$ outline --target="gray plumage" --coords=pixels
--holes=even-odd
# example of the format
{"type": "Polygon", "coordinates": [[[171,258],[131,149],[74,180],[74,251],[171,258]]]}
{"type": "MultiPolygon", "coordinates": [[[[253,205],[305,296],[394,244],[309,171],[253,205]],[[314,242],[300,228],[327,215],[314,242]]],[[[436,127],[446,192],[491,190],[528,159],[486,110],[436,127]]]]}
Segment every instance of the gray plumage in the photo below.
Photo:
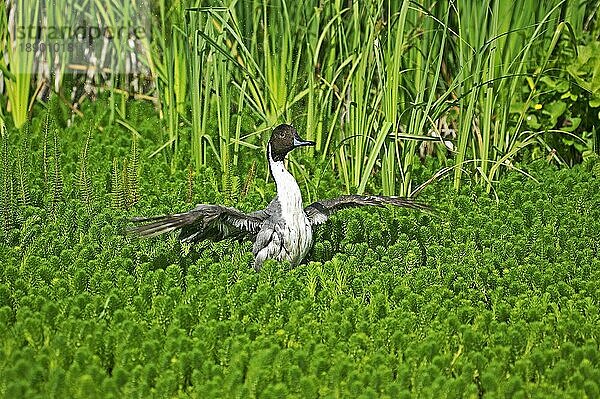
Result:
{"type": "Polygon", "coordinates": [[[331,214],[343,209],[362,206],[374,206],[381,207],[388,205],[407,208],[424,211],[432,211],[431,207],[425,204],[404,197],[386,196],[379,196],[371,195],[367,196],[361,195],[345,195],[334,199],[318,201],[310,205],[304,209],[312,225],[316,225],[324,223],[331,214]]]}
{"type": "Polygon", "coordinates": [[[388,205],[419,210],[432,210],[429,206],[408,198],[379,196],[347,195],[334,199],[318,201],[304,208],[299,188],[294,178],[286,169],[283,162],[287,153],[293,149],[301,146],[314,145],[313,142],[302,140],[291,125],[281,125],[275,128],[267,147],[267,156],[271,173],[275,181],[278,194],[265,209],[246,214],[234,208],[217,205],[200,204],[188,212],[177,214],[145,218],[135,218],[131,220],[142,225],[131,228],[129,232],[145,237],[151,237],[180,229],[179,240],[194,243],[204,240],[217,241],[230,238],[253,241],[254,268],[258,271],[266,259],[287,260],[294,266],[300,263],[312,245],[312,230],[314,226],[324,223],[330,215],[342,209],[361,206],[375,206],[382,207],[388,205]]]}

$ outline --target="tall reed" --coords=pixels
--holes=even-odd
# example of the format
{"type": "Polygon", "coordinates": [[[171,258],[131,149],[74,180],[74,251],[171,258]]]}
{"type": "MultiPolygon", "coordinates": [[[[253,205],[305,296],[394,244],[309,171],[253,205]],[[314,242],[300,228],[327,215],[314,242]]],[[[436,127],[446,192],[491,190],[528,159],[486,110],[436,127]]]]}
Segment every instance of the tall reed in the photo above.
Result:
{"type": "Polygon", "coordinates": [[[40,3],[23,0],[14,0],[13,7],[7,9],[7,2],[1,2],[0,9],[0,28],[4,33],[3,43],[4,43],[5,55],[0,58],[1,69],[5,75],[6,91],[9,103],[10,111],[15,127],[19,129],[26,123],[28,117],[32,79],[34,75],[34,62],[36,55],[39,51],[39,46],[35,39],[23,28],[40,26],[40,3]]]}
{"type": "MultiPolygon", "coordinates": [[[[514,158],[526,146],[538,144],[542,133],[529,131],[524,121],[527,109],[540,94],[533,90],[523,103],[522,85],[534,86],[547,67],[564,32],[574,37],[588,26],[594,7],[567,0],[509,2],[504,0],[357,1],[333,0],[328,2],[273,0],[228,1],[214,6],[198,0],[158,1],[151,3],[154,17],[152,35],[140,43],[152,53],[146,66],[154,78],[155,92],[167,135],[157,144],[155,154],[162,153],[177,167],[180,148],[191,148],[191,157],[198,171],[204,165],[219,166],[228,187],[232,174],[241,174],[242,154],[263,148],[269,129],[281,122],[294,123],[307,139],[316,141],[315,149],[307,149],[317,163],[332,168],[348,192],[380,191],[386,194],[408,195],[415,190],[414,170],[421,141],[429,141],[441,161],[452,159],[456,189],[465,179],[464,172],[472,164],[475,178],[491,187],[503,167],[514,168],[514,158]],[[440,120],[446,122],[457,135],[455,140],[439,131],[440,120]],[[191,145],[179,146],[181,140],[191,140],[191,145]]],[[[15,58],[13,41],[4,32],[0,39],[13,44],[7,48],[8,65],[0,59],[0,67],[7,80],[7,92],[15,125],[26,121],[31,76],[19,77],[13,72],[32,70],[33,58],[15,58]]],[[[91,13],[109,25],[135,19],[135,2],[120,8],[94,0],[82,0],[91,13]]],[[[126,96],[129,74],[119,77],[109,76],[111,119],[126,117],[126,96]]],[[[39,6],[17,15],[25,25],[39,17],[39,6]]],[[[312,184],[291,155],[291,166],[309,190],[312,184]]],[[[52,23],[69,23],[66,15],[50,11],[52,23]]],[[[9,30],[6,13],[0,13],[0,31],[9,30]]],[[[117,53],[128,54],[127,42],[115,43],[117,53]]],[[[111,70],[122,70],[122,61],[115,59],[111,70]]],[[[17,10],[25,1],[16,1],[17,10]]],[[[0,11],[7,11],[3,2],[0,11]]]]}
{"type": "MultiPolygon", "coordinates": [[[[533,1],[514,3],[487,0],[478,8],[473,1],[456,1],[454,10],[455,18],[454,28],[458,34],[452,60],[456,74],[459,115],[458,141],[456,163],[460,165],[470,159],[475,161],[476,178],[485,182],[489,189],[498,176],[500,167],[513,167],[511,160],[523,148],[534,143],[535,132],[530,132],[524,125],[525,114],[534,97],[529,97],[519,110],[515,111],[512,106],[521,96],[521,88],[528,81],[539,80],[556,45],[556,41],[565,24],[559,19],[561,7],[568,5],[566,1],[540,3],[533,1]],[[529,77],[528,72],[536,68],[535,74],[529,77]]],[[[458,189],[462,180],[462,169],[457,167],[454,177],[454,186],[458,189]]]]}

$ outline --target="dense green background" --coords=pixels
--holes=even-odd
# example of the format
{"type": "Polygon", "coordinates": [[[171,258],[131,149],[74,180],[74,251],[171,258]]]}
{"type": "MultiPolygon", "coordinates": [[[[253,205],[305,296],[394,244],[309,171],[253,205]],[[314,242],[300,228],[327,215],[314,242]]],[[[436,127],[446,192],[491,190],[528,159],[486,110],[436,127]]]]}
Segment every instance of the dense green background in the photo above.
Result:
{"type": "Polygon", "coordinates": [[[470,397],[475,398],[600,397],[600,257],[599,117],[600,87],[599,0],[433,0],[421,1],[154,0],[144,3],[144,12],[112,2],[57,0],[48,3],[19,0],[0,3],[0,258],[0,398],[223,398],[470,397]],[[259,274],[252,270],[251,244],[230,241],[184,246],[172,235],[143,241],[124,234],[131,217],[185,211],[198,202],[227,204],[248,212],[265,206],[276,193],[262,154],[272,126],[290,122],[317,146],[291,153],[289,167],[299,181],[306,203],[347,193],[410,195],[421,183],[430,182],[417,198],[438,208],[437,216],[400,209],[364,209],[343,211],[317,230],[315,247],[298,268],[268,260],[259,274]],[[84,20],[110,27],[117,21],[134,21],[148,10],[151,36],[135,42],[136,58],[128,74],[119,74],[130,59],[128,36],[112,43],[118,48],[103,66],[96,63],[101,53],[87,52],[96,69],[65,54],[10,51],[25,43],[8,34],[18,26],[73,26],[84,20]]]}
{"type": "MultiPolygon", "coordinates": [[[[600,365],[599,335],[600,267],[598,238],[600,231],[600,164],[591,162],[561,171],[541,160],[523,168],[541,183],[514,172],[506,175],[496,186],[499,202],[494,202],[481,186],[465,184],[457,194],[446,180],[429,186],[420,198],[441,209],[438,217],[401,209],[347,210],[316,230],[317,243],[304,264],[294,269],[269,260],[259,274],[250,269],[252,257],[249,243],[221,242],[183,248],[173,236],[141,241],[122,234],[130,216],[187,210],[194,202],[230,202],[247,211],[265,206],[275,192],[260,153],[249,151],[259,161],[245,197],[221,189],[226,184],[208,168],[190,178],[185,163],[172,172],[168,160],[161,156],[148,158],[161,134],[149,108],[133,104],[128,119],[143,134],[132,150],[133,135],[117,124],[91,136],[84,156],[88,125],[82,122],[66,128],[58,116],[45,140],[43,113],[33,119],[28,142],[13,134],[4,145],[4,164],[16,168],[10,178],[3,172],[3,183],[12,182],[11,221],[0,244],[0,395],[7,398],[124,397],[447,397],[599,397],[600,365]],[[27,205],[19,194],[20,169],[26,175],[27,205]],[[119,191],[125,173],[129,168],[128,189],[119,191]]],[[[313,176],[323,176],[314,190],[321,199],[341,193],[341,185],[326,168],[324,173],[298,151],[294,158],[313,176]]],[[[431,161],[419,167],[424,180],[437,166],[431,161]]],[[[94,116],[103,108],[102,102],[84,112],[94,116]]]]}
{"type": "MultiPolygon", "coordinates": [[[[470,178],[486,185],[488,192],[504,172],[524,160],[548,158],[560,166],[571,166],[600,152],[597,123],[600,104],[600,26],[597,15],[600,0],[423,0],[357,0],[115,0],[108,2],[89,0],[54,0],[49,3],[17,0],[0,3],[0,60],[4,90],[0,96],[0,127],[22,129],[32,114],[32,108],[57,95],[75,119],[89,119],[97,116],[78,112],[98,96],[109,99],[99,113],[106,115],[101,126],[117,124],[134,131],[137,127],[129,118],[128,99],[151,102],[160,116],[160,135],[153,148],[168,158],[172,170],[178,168],[182,158],[192,158],[182,164],[199,174],[204,167],[213,167],[219,176],[246,169],[243,149],[261,147],[266,132],[280,123],[291,123],[317,145],[306,150],[319,163],[329,162],[347,194],[372,192],[371,185],[385,195],[411,196],[418,182],[418,154],[434,156],[450,169],[456,190],[470,178]],[[10,51],[33,45],[30,39],[8,34],[19,27],[112,27],[121,22],[145,29],[146,36],[130,43],[128,35],[116,35],[109,41],[97,40],[90,46],[69,36],[60,39],[88,50],[82,59],[67,51],[55,53],[51,44],[38,52],[10,51]]],[[[36,39],[47,44],[57,40],[43,28],[36,39]]],[[[310,184],[306,176],[292,164],[300,184],[310,184]]]]}

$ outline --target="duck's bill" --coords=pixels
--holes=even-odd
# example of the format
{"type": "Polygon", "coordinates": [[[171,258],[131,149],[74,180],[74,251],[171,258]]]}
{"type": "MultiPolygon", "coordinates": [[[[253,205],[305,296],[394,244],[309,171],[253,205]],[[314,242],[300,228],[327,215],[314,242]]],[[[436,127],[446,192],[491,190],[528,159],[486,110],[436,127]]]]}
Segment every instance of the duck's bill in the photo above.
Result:
{"type": "Polygon", "coordinates": [[[294,141],[293,143],[294,147],[309,146],[314,146],[316,143],[314,141],[310,141],[304,140],[299,137],[294,137],[294,141]]]}

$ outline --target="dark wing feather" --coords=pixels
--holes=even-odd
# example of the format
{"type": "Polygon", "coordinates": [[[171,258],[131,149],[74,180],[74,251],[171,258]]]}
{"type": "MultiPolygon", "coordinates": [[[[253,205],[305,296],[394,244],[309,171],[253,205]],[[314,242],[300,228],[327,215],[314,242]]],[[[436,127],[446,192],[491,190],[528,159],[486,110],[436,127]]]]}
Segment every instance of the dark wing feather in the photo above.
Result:
{"type": "Polygon", "coordinates": [[[403,207],[419,210],[425,210],[432,211],[433,209],[427,205],[408,198],[398,197],[351,195],[345,195],[335,199],[318,201],[308,206],[304,210],[312,226],[324,223],[330,215],[340,210],[347,208],[363,206],[376,206],[381,207],[388,205],[403,207]]]}
{"type": "Polygon", "coordinates": [[[252,239],[256,236],[263,222],[269,216],[263,211],[258,211],[250,214],[246,214],[234,208],[217,205],[210,205],[200,204],[193,209],[184,213],[144,218],[133,218],[132,221],[141,225],[130,228],[127,232],[144,237],[151,237],[181,229],[179,240],[186,242],[197,242],[208,239],[215,241],[227,238],[252,239]]]}

